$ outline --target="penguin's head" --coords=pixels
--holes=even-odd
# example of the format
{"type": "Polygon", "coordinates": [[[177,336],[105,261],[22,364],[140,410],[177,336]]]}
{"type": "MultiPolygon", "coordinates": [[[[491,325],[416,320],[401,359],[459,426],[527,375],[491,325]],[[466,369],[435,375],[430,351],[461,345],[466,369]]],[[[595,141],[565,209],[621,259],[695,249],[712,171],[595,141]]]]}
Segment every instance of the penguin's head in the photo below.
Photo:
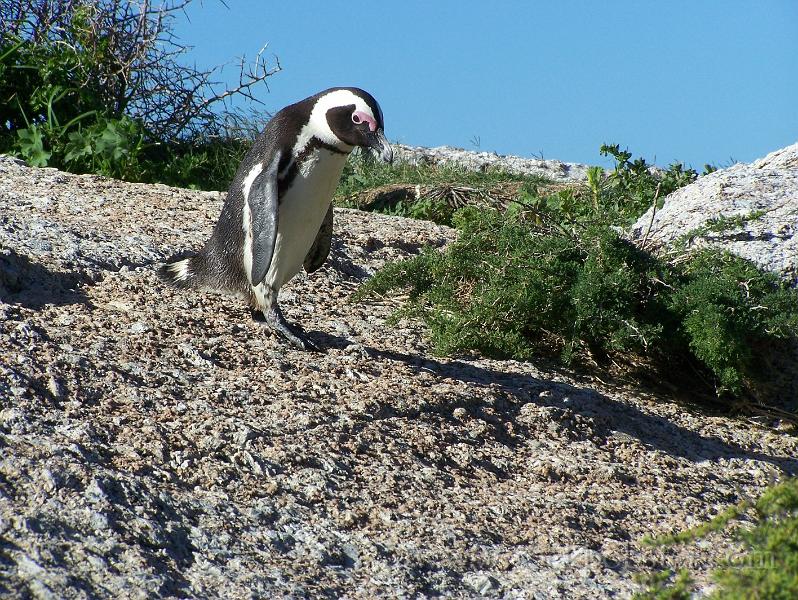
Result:
{"type": "Polygon", "coordinates": [[[311,115],[311,123],[315,122],[317,131],[316,135],[326,142],[346,150],[350,150],[357,146],[370,149],[385,162],[392,162],[393,154],[390,144],[385,137],[382,111],[374,98],[367,92],[358,88],[334,88],[317,94],[317,99],[311,115]]]}

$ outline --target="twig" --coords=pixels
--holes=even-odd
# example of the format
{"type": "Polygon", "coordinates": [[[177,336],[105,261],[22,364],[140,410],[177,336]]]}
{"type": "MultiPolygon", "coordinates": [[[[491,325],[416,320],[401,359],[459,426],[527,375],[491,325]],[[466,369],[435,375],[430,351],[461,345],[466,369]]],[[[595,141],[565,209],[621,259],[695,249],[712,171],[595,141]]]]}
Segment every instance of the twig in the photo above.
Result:
{"type": "Polygon", "coordinates": [[[661,187],[661,182],[658,182],[652,206],[652,214],[646,231],[643,239],[640,246],[642,250],[646,249],[649,234],[653,225],[653,223],[657,210],[658,199],[661,187]]]}
{"type": "Polygon", "coordinates": [[[742,403],[742,409],[750,411],[766,417],[787,421],[793,424],[798,424],[798,416],[790,412],[774,407],[759,403],[742,403]]]}

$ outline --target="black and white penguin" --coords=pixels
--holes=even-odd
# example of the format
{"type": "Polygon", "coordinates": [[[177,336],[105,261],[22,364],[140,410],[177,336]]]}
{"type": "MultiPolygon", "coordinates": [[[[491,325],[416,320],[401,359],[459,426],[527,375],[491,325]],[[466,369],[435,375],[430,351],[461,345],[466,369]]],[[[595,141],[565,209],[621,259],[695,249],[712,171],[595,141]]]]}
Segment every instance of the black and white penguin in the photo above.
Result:
{"type": "Polygon", "coordinates": [[[243,160],[231,184],[220,217],[210,238],[201,251],[194,256],[166,263],[158,271],[162,279],[180,288],[207,288],[235,293],[248,299],[255,317],[260,311],[270,329],[301,350],[318,350],[299,328],[289,327],[276,302],[280,288],[304,267],[309,274],[321,267],[330,252],[333,213],[331,202],[348,154],[357,146],[372,149],[383,161],[392,162],[392,150],[384,135],[383,115],[378,103],[369,93],[357,88],[331,88],[282,109],[268,123],[243,160]]]}

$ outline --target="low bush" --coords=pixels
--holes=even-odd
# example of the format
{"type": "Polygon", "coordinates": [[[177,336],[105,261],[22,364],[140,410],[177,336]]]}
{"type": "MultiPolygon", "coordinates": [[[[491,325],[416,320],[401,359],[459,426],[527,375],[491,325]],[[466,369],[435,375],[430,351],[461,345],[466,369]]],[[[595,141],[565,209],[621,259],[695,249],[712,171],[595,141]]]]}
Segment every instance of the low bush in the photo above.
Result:
{"type": "Polygon", "coordinates": [[[253,68],[242,67],[239,87],[220,90],[212,81],[213,70],[203,71],[178,61],[186,50],[173,35],[173,19],[188,3],[166,2],[157,7],[129,0],[64,0],[0,0],[0,152],[13,153],[35,166],[51,166],[78,173],[95,173],[133,181],[156,182],[207,189],[223,189],[229,182],[257,125],[244,114],[227,108],[228,99],[242,95],[254,100],[249,89],[279,70],[279,65],[268,70],[258,55],[253,68]]]}
{"type": "Polygon", "coordinates": [[[752,348],[762,348],[798,335],[798,292],[739,257],[708,250],[668,259],[650,254],[622,236],[619,230],[647,207],[641,199],[653,203],[664,188],[672,190],[696,177],[678,165],[658,174],[623,154],[612,173],[583,190],[562,190],[550,195],[536,195],[527,188],[505,212],[468,206],[454,212],[453,223],[459,231],[458,239],[442,252],[430,248],[408,260],[387,266],[358,291],[357,299],[405,291],[409,297],[396,316],[414,316],[426,322],[435,351],[440,355],[476,351],[488,356],[527,359],[540,355],[559,356],[564,362],[600,365],[644,362],[666,376],[694,372],[697,379],[710,382],[719,396],[740,398],[753,391],[768,377],[752,348]]]}
{"type": "Polygon", "coordinates": [[[415,165],[401,162],[389,165],[370,159],[370,155],[355,152],[346,163],[336,194],[336,203],[341,206],[379,212],[392,215],[433,221],[440,224],[451,225],[454,212],[459,208],[471,204],[483,206],[504,206],[524,187],[532,188],[547,183],[543,177],[515,174],[493,168],[483,172],[475,172],[450,164],[435,165],[429,164],[415,165]]]}
{"type": "MultiPolygon", "coordinates": [[[[736,536],[743,546],[740,555],[729,559],[714,571],[713,578],[717,586],[709,597],[727,599],[765,598],[786,600],[798,597],[798,479],[791,478],[766,490],[756,502],[743,502],[725,511],[707,523],[674,535],[644,540],[648,545],[669,545],[679,543],[691,543],[712,533],[728,528],[730,524],[741,519],[746,519],[748,523],[736,531],[736,536]]],[[[635,596],[640,600],[652,599],[687,599],[691,597],[692,581],[689,572],[685,570],[675,576],[668,571],[650,574],[641,578],[647,589],[635,596]]]]}
{"type": "Polygon", "coordinates": [[[370,154],[356,151],[350,157],[344,169],[336,194],[341,201],[365,191],[389,184],[399,183],[411,185],[422,184],[448,184],[455,183],[460,186],[471,186],[477,188],[487,188],[495,184],[506,182],[537,183],[545,180],[541,177],[516,174],[497,169],[476,172],[450,163],[436,164],[414,164],[403,162],[388,164],[373,159],[370,154]]]}

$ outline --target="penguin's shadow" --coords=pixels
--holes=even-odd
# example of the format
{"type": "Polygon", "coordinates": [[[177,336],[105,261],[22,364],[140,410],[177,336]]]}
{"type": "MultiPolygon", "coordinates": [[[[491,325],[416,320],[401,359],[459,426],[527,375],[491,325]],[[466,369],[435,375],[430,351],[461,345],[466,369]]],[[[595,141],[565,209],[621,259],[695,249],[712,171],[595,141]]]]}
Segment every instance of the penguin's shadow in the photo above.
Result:
{"type": "Polygon", "coordinates": [[[4,302],[38,310],[49,304],[59,305],[78,304],[88,304],[88,298],[80,288],[95,282],[85,273],[56,271],[34,261],[27,256],[19,254],[12,250],[7,250],[0,253],[0,299],[4,302]]]}
{"type": "Polygon", "coordinates": [[[354,343],[351,339],[339,336],[318,330],[311,330],[306,332],[313,342],[317,344],[323,352],[330,350],[343,350],[345,349],[354,343]]]}
{"type": "MultiPolygon", "coordinates": [[[[341,350],[351,345],[352,341],[347,338],[328,333],[320,330],[309,330],[304,328],[301,324],[295,322],[290,324],[291,329],[296,333],[302,334],[306,336],[314,343],[318,346],[321,352],[325,352],[329,350],[341,350]]],[[[250,309],[249,315],[252,320],[262,325],[266,323],[266,319],[259,310],[250,309]]],[[[289,344],[282,339],[276,334],[271,334],[277,344],[282,345],[287,349],[293,349],[289,344]]]]}

